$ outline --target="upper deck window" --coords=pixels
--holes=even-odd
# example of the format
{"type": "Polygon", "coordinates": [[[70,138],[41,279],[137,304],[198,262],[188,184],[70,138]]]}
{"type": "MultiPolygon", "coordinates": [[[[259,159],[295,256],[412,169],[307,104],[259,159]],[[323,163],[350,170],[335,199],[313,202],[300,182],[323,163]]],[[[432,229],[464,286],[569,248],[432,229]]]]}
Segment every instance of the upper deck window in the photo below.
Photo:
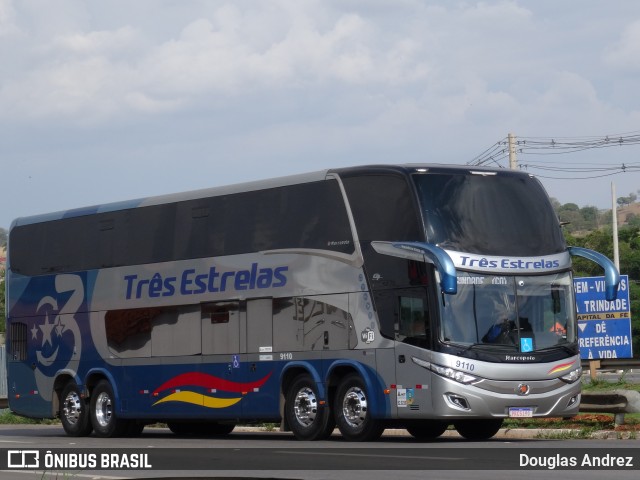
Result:
{"type": "Polygon", "coordinates": [[[546,255],[563,252],[566,248],[558,220],[543,188],[537,180],[527,175],[514,175],[509,172],[487,175],[466,173],[429,173],[414,175],[413,179],[417,190],[426,228],[427,241],[449,250],[489,255],[526,256],[546,255]]]}
{"type": "Polygon", "coordinates": [[[10,231],[10,262],[12,271],[24,275],[38,275],[95,269],[242,254],[262,251],[294,248],[324,250],[351,254],[354,250],[351,230],[344,200],[337,180],[326,180],[196,199],[59,219],[51,221],[17,226],[10,231]]]}

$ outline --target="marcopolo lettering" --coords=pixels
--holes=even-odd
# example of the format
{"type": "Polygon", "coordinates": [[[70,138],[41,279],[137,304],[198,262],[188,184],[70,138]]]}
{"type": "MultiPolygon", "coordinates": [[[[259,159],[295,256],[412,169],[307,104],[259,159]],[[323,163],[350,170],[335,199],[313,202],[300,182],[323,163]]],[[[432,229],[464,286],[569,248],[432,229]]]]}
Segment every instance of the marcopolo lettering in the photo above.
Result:
{"type": "Polygon", "coordinates": [[[223,292],[231,290],[237,291],[284,287],[287,282],[286,273],[289,267],[283,266],[272,268],[267,267],[261,268],[254,262],[249,270],[228,271],[220,272],[214,266],[204,273],[194,269],[186,269],[178,276],[171,276],[163,277],[160,273],[156,273],[150,278],[141,278],[135,274],[123,276],[126,283],[126,299],[139,299],[143,297],[155,298],[174,296],[176,292],[180,295],[195,295],[207,293],[223,292]]]}

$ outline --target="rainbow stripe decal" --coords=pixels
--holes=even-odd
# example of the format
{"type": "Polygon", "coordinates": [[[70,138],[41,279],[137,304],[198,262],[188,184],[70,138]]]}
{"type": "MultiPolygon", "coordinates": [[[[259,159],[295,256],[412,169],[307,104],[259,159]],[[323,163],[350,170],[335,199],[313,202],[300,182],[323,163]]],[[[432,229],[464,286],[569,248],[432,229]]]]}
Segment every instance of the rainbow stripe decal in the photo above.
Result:
{"type": "Polygon", "coordinates": [[[548,375],[549,375],[566,370],[570,369],[574,364],[574,362],[570,362],[568,363],[560,364],[554,367],[550,370],[548,371],[548,375]]]}
{"type": "Polygon", "coordinates": [[[162,391],[169,390],[175,390],[167,396],[155,402],[152,406],[168,402],[177,402],[188,403],[201,406],[208,408],[226,408],[236,404],[243,398],[241,396],[260,388],[271,377],[271,372],[261,379],[253,382],[235,382],[199,372],[188,372],[177,376],[170,379],[164,383],[153,392],[153,396],[158,396],[162,391]],[[182,390],[182,387],[197,387],[206,389],[211,392],[223,391],[242,394],[239,396],[228,398],[222,398],[206,395],[188,390],[182,390]]]}

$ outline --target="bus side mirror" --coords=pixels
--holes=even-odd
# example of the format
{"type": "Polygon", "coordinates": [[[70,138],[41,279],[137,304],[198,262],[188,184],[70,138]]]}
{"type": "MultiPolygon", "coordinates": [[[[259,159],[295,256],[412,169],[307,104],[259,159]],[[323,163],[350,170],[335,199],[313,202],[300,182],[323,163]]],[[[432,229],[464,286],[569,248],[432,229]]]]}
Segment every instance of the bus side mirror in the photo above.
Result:
{"type": "Polygon", "coordinates": [[[371,245],[377,253],[416,261],[432,263],[436,266],[436,273],[442,292],[446,294],[457,294],[457,275],[453,261],[447,252],[443,249],[435,245],[421,242],[400,242],[372,241],[371,245]]]}
{"type": "Polygon", "coordinates": [[[595,251],[580,247],[568,247],[568,250],[571,256],[577,256],[585,258],[594,262],[601,266],[604,270],[605,284],[605,296],[606,300],[611,301],[617,299],[617,292],[620,281],[620,275],[614,263],[607,257],[595,251]]]}
{"type": "Polygon", "coordinates": [[[421,242],[395,242],[391,245],[398,249],[418,253],[422,255],[436,266],[436,271],[440,281],[440,286],[443,293],[450,294],[457,294],[457,275],[453,261],[447,252],[443,249],[435,245],[421,242]]]}

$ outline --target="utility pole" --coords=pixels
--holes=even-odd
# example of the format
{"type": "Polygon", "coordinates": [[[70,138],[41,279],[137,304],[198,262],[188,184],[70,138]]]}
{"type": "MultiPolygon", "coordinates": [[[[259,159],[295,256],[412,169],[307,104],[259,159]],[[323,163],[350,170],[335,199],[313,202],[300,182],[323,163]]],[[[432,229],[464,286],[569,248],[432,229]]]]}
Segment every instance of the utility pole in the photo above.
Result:
{"type": "Polygon", "coordinates": [[[612,213],[613,245],[614,263],[619,272],[620,267],[619,262],[619,255],[618,232],[617,211],[617,207],[616,190],[614,182],[611,183],[612,205],[612,213]]]}
{"type": "MultiPolygon", "coordinates": [[[[611,182],[612,211],[612,219],[613,241],[614,264],[618,270],[620,269],[619,262],[618,228],[617,217],[617,209],[616,190],[614,182],[611,182]]],[[[599,369],[601,365],[599,359],[589,361],[590,377],[593,381],[597,376],[597,369],[599,369]]]]}
{"type": "Polygon", "coordinates": [[[516,142],[516,138],[514,134],[510,133],[508,135],[509,163],[509,169],[518,169],[517,165],[516,142]]]}

